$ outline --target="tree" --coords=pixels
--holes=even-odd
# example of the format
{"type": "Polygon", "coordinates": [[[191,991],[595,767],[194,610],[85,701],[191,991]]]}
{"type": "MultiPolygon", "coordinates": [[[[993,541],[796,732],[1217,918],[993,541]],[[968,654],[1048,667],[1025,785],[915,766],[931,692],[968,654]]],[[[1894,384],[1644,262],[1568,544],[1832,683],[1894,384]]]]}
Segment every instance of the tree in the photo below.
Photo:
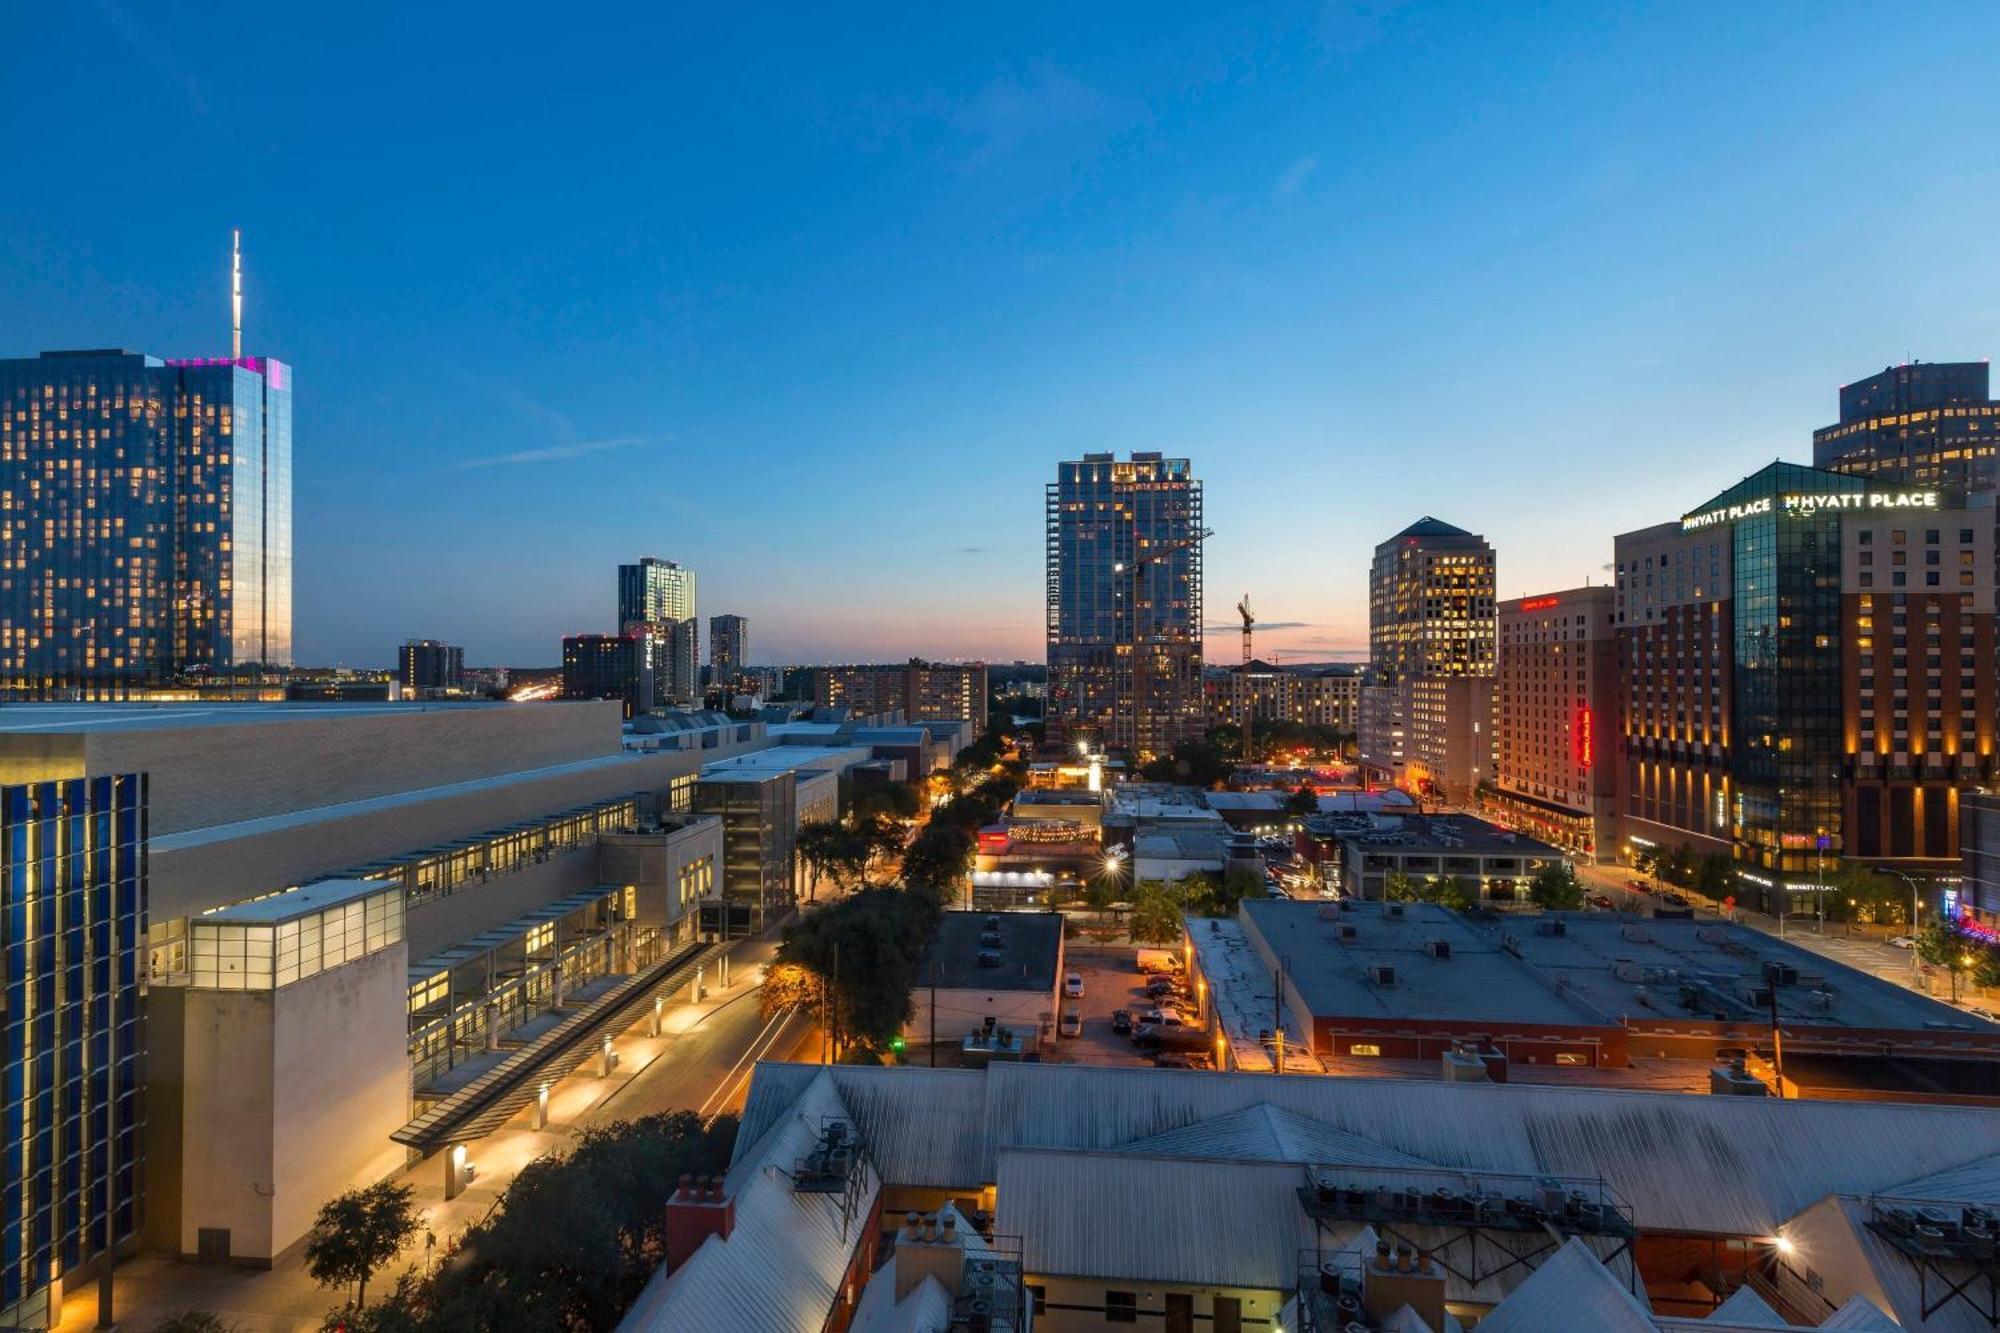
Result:
{"type": "Polygon", "coordinates": [[[842,840],[843,830],[836,824],[826,821],[810,821],[800,826],[794,841],[795,854],[808,875],[808,901],[816,901],[816,892],[821,876],[829,872],[842,840]]]}
{"type": "Polygon", "coordinates": [[[913,819],[921,812],[923,801],[916,787],[909,783],[891,782],[859,792],[854,798],[851,816],[857,827],[877,819],[902,820],[913,819]]]}
{"type": "Polygon", "coordinates": [[[917,984],[920,961],[942,918],[938,899],[928,892],[867,888],[789,925],[775,959],[782,965],[795,965],[812,974],[831,1012],[823,1015],[844,1041],[883,1050],[893,1040],[913,1013],[910,991],[917,984]]]}
{"type": "Polygon", "coordinates": [[[1425,882],[1420,891],[1421,900],[1439,905],[1453,911],[1460,912],[1471,911],[1476,905],[1476,899],[1459,877],[1451,875],[1440,875],[1431,878],[1425,882]]]}
{"type": "Polygon", "coordinates": [[[1528,896],[1530,902],[1544,910],[1578,910],[1585,904],[1584,891],[1568,861],[1564,860],[1550,863],[1537,872],[1530,881],[1528,896]]]}
{"type": "Polygon", "coordinates": [[[324,1204],[308,1237],[304,1253],[309,1274],[322,1286],[335,1287],[355,1283],[354,1306],[365,1306],[365,1288],[370,1277],[393,1258],[421,1226],[414,1204],[413,1187],[384,1182],[361,1189],[349,1191],[324,1204]]]}
{"type": "Polygon", "coordinates": [[[1296,790],[1288,794],[1283,805],[1284,814],[1296,817],[1303,817],[1319,813],[1319,797],[1317,792],[1310,784],[1302,783],[1296,790]]]}
{"type": "Polygon", "coordinates": [[[1909,915],[1910,893],[1902,883],[1859,863],[1846,861],[1832,878],[1831,915],[1867,924],[1888,924],[1903,923],[1909,915]]]}
{"type": "Polygon", "coordinates": [[[1406,902],[1419,900],[1420,895],[1418,882],[1405,873],[1399,871],[1389,874],[1384,883],[1383,897],[1384,901],[1397,901],[1406,902]]]}
{"type": "Polygon", "coordinates": [[[1136,942],[1144,944],[1166,945],[1179,944],[1184,932],[1182,907],[1179,898],[1158,882],[1148,881],[1135,889],[1128,925],[1131,938],[1136,942]]]}
{"type": "Polygon", "coordinates": [[[1701,858],[1694,871],[1692,887],[1698,892],[1711,899],[1719,901],[1733,892],[1735,873],[1733,858],[1723,853],[1713,853],[1701,858]]]}
{"type": "Polygon", "coordinates": [[[1662,860],[1661,853],[1656,846],[1639,847],[1632,857],[1633,867],[1645,876],[1657,876],[1662,860]]]}
{"type": "Polygon", "coordinates": [[[766,967],[759,994],[761,1016],[767,1021],[788,1008],[801,1007],[817,1013],[821,996],[821,988],[812,973],[797,963],[775,961],[766,967]]]}
{"type": "Polygon", "coordinates": [[[1140,770],[1140,775],[1149,781],[1177,783],[1211,789],[1223,780],[1234,767],[1230,757],[1220,748],[1205,739],[1178,741],[1168,754],[1150,759],[1140,770]]]}
{"type": "Polygon", "coordinates": [[[902,875],[905,886],[930,890],[944,900],[955,899],[969,867],[974,847],[972,837],[962,829],[933,822],[922,831],[903,855],[902,875]]]}

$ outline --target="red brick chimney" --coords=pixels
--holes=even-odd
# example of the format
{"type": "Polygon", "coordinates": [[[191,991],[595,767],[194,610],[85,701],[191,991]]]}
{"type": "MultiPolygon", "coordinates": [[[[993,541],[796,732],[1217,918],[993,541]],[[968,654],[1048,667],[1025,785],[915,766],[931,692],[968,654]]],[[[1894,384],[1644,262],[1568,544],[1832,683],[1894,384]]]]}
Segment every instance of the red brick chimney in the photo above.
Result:
{"type": "Polygon", "coordinates": [[[734,1201],[723,1197],[721,1177],[697,1178],[683,1174],[665,1210],[665,1259],[670,1272],[685,1263],[711,1234],[728,1240],[734,1225],[734,1201]]]}

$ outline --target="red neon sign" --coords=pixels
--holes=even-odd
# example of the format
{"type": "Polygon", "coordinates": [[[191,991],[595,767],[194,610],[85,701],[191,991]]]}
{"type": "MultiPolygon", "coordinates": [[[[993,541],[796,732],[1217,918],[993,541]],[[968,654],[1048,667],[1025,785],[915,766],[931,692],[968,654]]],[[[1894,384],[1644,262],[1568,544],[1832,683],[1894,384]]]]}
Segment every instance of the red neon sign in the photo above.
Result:
{"type": "Polygon", "coordinates": [[[1573,745],[1576,762],[1580,770],[1590,770],[1594,761],[1594,719],[1592,711],[1587,704],[1579,705],[1573,728],[1573,745]]]}
{"type": "Polygon", "coordinates": [[[1560,598],[1556,596],[1541,597],[1526,599],[1519,604],[1519,612],[1531,612],[1556,606],[1560,604],[1560,598]]]}

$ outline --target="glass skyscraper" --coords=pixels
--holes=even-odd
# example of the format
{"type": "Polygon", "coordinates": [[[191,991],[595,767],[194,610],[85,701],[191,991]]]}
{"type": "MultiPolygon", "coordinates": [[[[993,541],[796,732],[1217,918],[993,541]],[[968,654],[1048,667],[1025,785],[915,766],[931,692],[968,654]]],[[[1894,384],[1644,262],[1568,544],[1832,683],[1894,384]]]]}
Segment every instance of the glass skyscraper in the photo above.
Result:
{"type": "Polygon", "coordinates": [[[1202,485],[1192,477],[1188,460],[1137,452],[1126,462],[1102,452],[1058,465],[1058,481],[1046,487],[1047,642],[1051,739],[1082,737],[1148,754],[1164,753],[1178,740],[1200,736],[1205,718],[1202,685],[1202,485]]]}
{"type": "Polygon", "coordinates": [[[2000,404],[1990,397],[1988,364],[1984,361],[1963,363],[1907,363],[1847,385],[1840,389],[1840,420],[1813,433],[1815,467],[1860,476],[1879,483],[1910,485],[1955,485],[1970,490],[1993,489],[2000,481],[2000,404]]]}
{"type": "Polygon", "coordinates": [[[137,1234],[143,1163],[142,1038],[139,971],[146,910],[146,776],[129,773],[0,787],[0,1329],[51,1325],[50,1289],[54,1279],[137,1234]]]}
{"type": "Polygon", "coordinates": [[[125,698],[193,676],[292,663],[291,369],[265,358],[168,360],[111,350],[45,353],[34,359],[0,360],[0,692],[14,697],[125,698]]]}

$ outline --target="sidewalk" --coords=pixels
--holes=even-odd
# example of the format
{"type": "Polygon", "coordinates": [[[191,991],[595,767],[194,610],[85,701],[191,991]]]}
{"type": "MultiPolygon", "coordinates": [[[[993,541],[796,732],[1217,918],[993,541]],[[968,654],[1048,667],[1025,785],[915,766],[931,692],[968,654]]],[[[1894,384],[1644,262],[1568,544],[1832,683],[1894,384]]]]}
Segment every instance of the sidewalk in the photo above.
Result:
{"type": "MultiPolygon", "coordinates": [[[[730,949],[732,983],[726,990],[715,987],[711,969],[707,995],[698,1003],[683,997],[666,1006],[661,1037],[649,1037],[650,1014],[613,1040],[618,1065],[609,1078],[597,1077],[595,1061],[551,1086],[548,1127],[530,1129],[531,1110],[524,1110],[496,1132],[470,1145],[468,1155],[478,1169],[474,1181],[454,1199],[445,1201],[442,1154],[411,1163],[391,1179],[412,1186],[423,1225],[412,1244],[369,1283],[371,1294],[391,1289],[398,1273],[441,1259],[451,1241],[488,1215],[522,1167],[544,1155],[566,1151],[580,1130],[635,1114],[620,1096],[687,1037],[731,1006],[753,1005],[764,965],[776,950],[775,938],[741,942],[730,949]],[[435,1250],[427,1250],[426,1235],[435,1238],[435,1250]]],[[[119,1327],[144,1333],[166,1314],[188,1309],[212,1312],[252,1333],[313,1333],[346,1293],[317,1286],[306,1272],[300,1246],[268,1270],[196,1264],[144,1253],[115,1269],[114,1294],[119,1327]]],[[[96,1283],[87,1280],[67,1294],[56,1331],[82,1333],[97,1326],[96,1283]]],[[[733,1077],[724,1076],[704,1114],[723,1108],[732,1100],[733,1077]]]]}

